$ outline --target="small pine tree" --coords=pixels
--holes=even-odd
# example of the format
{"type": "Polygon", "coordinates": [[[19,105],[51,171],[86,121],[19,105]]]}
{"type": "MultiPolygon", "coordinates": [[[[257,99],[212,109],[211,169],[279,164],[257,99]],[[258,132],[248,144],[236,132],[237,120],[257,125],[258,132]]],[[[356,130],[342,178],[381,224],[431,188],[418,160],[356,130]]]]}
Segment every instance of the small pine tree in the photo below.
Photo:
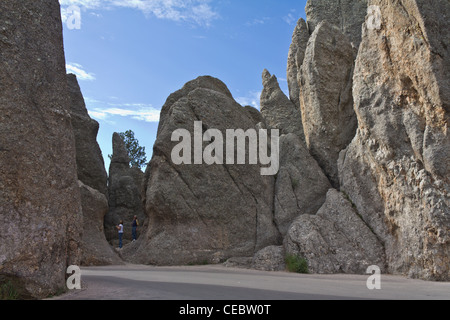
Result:
{"type": "MultiPolygon", "coordinates": [[[[128,155],[130,159],[130,167],[136,167],[140,169],[146,166],[147,162],[145,147],[139,146],[139,141],[135,138],[135,134],[132,130],[128,130],[128,131],[120,133],[119,134],[123,140],[126,148],[128,152],[128,155]]],[[[109,157],[111,158],[111,154],[109,157]]]]}

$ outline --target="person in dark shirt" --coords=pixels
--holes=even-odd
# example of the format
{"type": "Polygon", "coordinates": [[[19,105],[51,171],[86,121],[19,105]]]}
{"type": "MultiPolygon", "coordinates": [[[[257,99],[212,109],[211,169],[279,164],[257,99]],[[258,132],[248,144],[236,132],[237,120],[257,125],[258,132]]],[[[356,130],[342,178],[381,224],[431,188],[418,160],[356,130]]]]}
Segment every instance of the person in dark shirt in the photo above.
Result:
{"type": "Polygon", "coordinates": [[[137,218],[136,214],[133,219],[132,226],[132,240],[134,243],[137,239],[137,228],[139,225],[139,223],[137,219],[137,218]]]}

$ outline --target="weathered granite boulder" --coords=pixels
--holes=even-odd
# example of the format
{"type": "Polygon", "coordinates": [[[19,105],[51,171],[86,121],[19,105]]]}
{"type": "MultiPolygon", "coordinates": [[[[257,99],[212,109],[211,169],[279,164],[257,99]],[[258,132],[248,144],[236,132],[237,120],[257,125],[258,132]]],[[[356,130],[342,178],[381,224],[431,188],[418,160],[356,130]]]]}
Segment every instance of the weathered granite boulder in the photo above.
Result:
{"type": "Polygon", "coordinates": [[[357,49],[361,41],[361,27],[365,20],[367,14],[368,0],[308,0],[305,10],[310,33],[313,33],[318,25],[323,21],[327,21],[331,24],[339,28],[341,32],[347,36],[354,47],[357,49]]]}
{"type": "Polygon", "coordinates": [[[315,215],[302,215],[293,223],[285,240],[284,246],[287,254],[303,257],[307,260],[309,272],[314,273],[328,274],[341,273],[364,274],[369,266],[376,265],[384,272],[385,268],[384,247],[377,237],[364,222],[343,194],[334,189],[330,189],[325,203],[315,215]]]}
{"type": "Polygon", "coordinates": [[[78,182],[81,198],[83,217],[83,234],[81,244],[82,257],[81,262],[82,266],[120,264],[123,263],[121,260],[113,251],[106,240],[104,230],[104,218],[109,209],[108,206],[107,177],[102,154],[96,139],[99,129],[99,125],[96,121],[91,119],[87,111],[82,94],[75,74],[67,75],[69,93],[71,104],[71,122],[74,129],[78,178],[78,182]]]}
{"type": "Polygon", "coordinates": [[[339,163],[342,190],[347,193],[366,222],[384,243],[386,250],[388,272],[405,274],[412,277],[436,280],[450,280],[450,197],[449,179],[450,175],[450,140],[448,134],[448,125],[450,105],[450,56],[448,44],[450,40],[450,3],[444,0],[432,1],[384,1],[374,0],[369,3],[379,7],[381,15],[379,25],[369,24],[364,25],[361,45],[355,67],[353,93],[359,125],[356,137],[346,151],[342,152],[339,163]]]}
{"type": "Polygon", "coordinates": [[[304,140],[304,137],[300,110],[295,105],[283,92],[280,88],[278,81],[275,75],[271,75],[267,70],[264,70],[262,75],[264,87],[260,98],[261,114],[264,119],[267,126],[272,129],[279,129],[281,134],[286,134],[293,133],[295,134],[304,140]]]}
{"type": "Polygon", "coordinates": [[[299,70],[303,62],[307,44],[310,36],[310,33],[307,25],[304,19],[300,18],[297,23],[292,36],[292,41],[289,49],[287,67],[287,77],[290,99],[295,105],[298,111],[300,109],[300,87],[298,82],[298,78],[299,70]]]}
{"type": "Polygon", "coordinates": [[[24,1],[2,0],[0,5],[0,210],[0,285],[11,280],[22,297],[41,298],[54,293],[65,287],[66,270],[68,266],[80,262],[80,244],[82,228],[82,216],[80,195],[77,183],[74,136],[69,112],[70,106],[66,75],[60,8],[58,0],[24,1]]]}
{"type": "MultiPolygon", "coordinates": [[[[302,18],[299,19],[293,33],[292,40],[289,50],[287,66],[287,77],[290,99],[300,109],[300,89],[301,85],[300,74],[300,69],[303,64],[307,45],[310,37],[320,23],[326,21],[340,30],[349,39],[355,57],[361,41],[361,36],[362,24],[364,23],[367,12],[368,5],[367,0],[338,0],[308,0],[305,10],[307,17],[307,22],[302,18]]],[[[334,57],[327,57],[331,61],[334,57]]]]}
{"type": "MultiPolygon", "coordinates": [[[[172,134],[179,129],[184,129],[192,138],[192,144],[199,139],[194,137],[194,122],[202,121],[202,134],[211,129],[218,129],[225,139],[227,129],[241,129],[245,131],[258,127],[253,114],[236,103],[226,86],[220,80],[210,77],[200,77],[188,83],[180,90],[170,95],[162,109],[157,139],[153,152],[153,157],[147,168],[145,187],[146,191],[145,208],[149,221],[148,231],[137,242],[129,253],[125,247],[122,254],[127,260],[139,263],[163,265],[188,264],[207,261],[213,263],[224,261],[231,257],[249,257],[259,250],[269,245],[281,243],[281,239],[273,221],[273,204],[274,176],[261,176],[261,165],[245,164],[241,165],[219,164],[174,164],[172,157],[173,150],[181,141],[172,141],[172,134]]],[[[211,142],[203,142],[200,136],[200,147],[207,147],[211,142]]]]}
{"type": "Polygon", "coordinates": [[[78,175],[78,179],[85,184],[107,196],[107,175],[101,150],[97,142],[97,136],[99,129],[99,124],[89,116],[76,76],[68,73],[67,77],[71,103],[71,122],[74,130],[76,150],[76,158],[78,175]]]}
{"type": "Polygon", "coordinates": [[[356,125],[356,117],[353,110],[352,89],[352,75],[356,53],[360,43],[362,24],[367,13],[367,0],[349,1],[338,1],[308,0],[306,8],[307,22],[300,18],[294,31],[288,57],[287,75],[290,97],[297,107],[301,109],[302,126],[306,143],[311,153],[324,171],[334,187],[339,188],[339,180],[337,166],[337,161],[340,150],[345,149],[355,135],[356,125]]]}
{"type": "Polygon", "coordinates": [[[353,108],[352,87],[353,65],[354,61],[352,47],[346,36],[341,33],[337,28],[325,21],[324,21],[317,26],[308,43],[303,64],[300,70],[300,102],[306,143],[311,154],[317,161],[335,187],[339,186],[337,163],[340,151],[346,148],[355,135],[357,124],[356,116],[353,108]]]}
{"type": "Polygon", "coordinates": [[[285,255],[284,246],[269,246],[263,249],[262,249],[256,253],[254,257],[251,265],[252,269],[260,270],[265,271],[282,271],[286,270],[285,255]]]}
{"type": "Polygon", "coordinates": [[[309,153],[303,142],[299,137],[293,134],[280,136],[280,169],[275,182],[274,205],[274,220],[282,236],[286,235],[291,224],[295,221],[298,216],[305,214],[315,214],[325,201],[327,192],[331,187],[330,183],[315,160],[309,153]]]}
{"type": "Polygon", "coordinates": [[[107,241],[104,232],[104,225],[103,223],[104,217],[108,211],[108,201],[105,195],[98,191],[78,181],[82,200],[83,220],[83,233],[81,245],[82,256],[81,261],[81,265],[86,266],[113,265],[123,264],[123,262],[117,255],[107,241]]]}
{"type": "Polygon", "coordinates": [[[116,227],[122,219],[124,223],[124,243],[132,240],[132,225],[133,217],[136,215],[140,224],[138,230],[140,235],[146,217],[143,206],[142,199],[142,186],[144,173],[138,168],[130,167],[130,161],[124,141],[118,133],[113,133],[113,153],[109,170],[109,183],[108,187],[109,201],[109,211],[106,216],[104,221],[106,238],[111,243],[115,245],[119,242],[116,227]]]}

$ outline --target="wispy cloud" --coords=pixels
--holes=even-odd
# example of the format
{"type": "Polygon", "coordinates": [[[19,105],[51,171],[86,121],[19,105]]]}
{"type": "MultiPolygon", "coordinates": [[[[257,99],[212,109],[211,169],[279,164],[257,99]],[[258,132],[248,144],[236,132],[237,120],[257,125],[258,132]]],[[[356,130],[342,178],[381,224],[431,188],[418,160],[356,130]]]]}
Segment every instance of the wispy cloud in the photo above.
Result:
{"type": "Polygon", "coordinates": [[[135,120],[143,121],[151,123],[155,123],[159,122],[160,118],[160,111],[153,108],[143,108],[135,110],[126,109],[117,107],[117,108],[98,109],[98,108],[94,109],[93,111],[89,111],[89,114],[93,117],[102,120],[106,120],[111,117],[114,116],[129,117],[135,120]]]}
{"type": "Polygon", "coordinates": [[[283,17],[283,19],[287,24],[291,25],[295,25],[298,19],[298,15],[295,9],[292,9],[287,15],[283,17]]]}
{"type": "Polygon", "coordinates": [[[261,18],[256,18],[250,21],[246,22],[245,26],[254,26],[263,25],[267,23],[270,19],[271,18],[265,17],[261,18]]]}
{"type": "Polygon", "coordinates": [[[155,16],[156,18],[170,20],[180,22],[180,21],[192,23],[203,26],[208,26],[219,17],[219,15],[210,4],[212,0],[60,0],[60,4],[63,6],[68,6],[75,5],[86,10],[99,10],[103,9],[107,10],[115,8],[129,8],[136,9],[142,12],[147,16],[155,16]]]}
{"type": "Polygon", "coordinates": [[[110,2],[110,0],[59,0],[60,4],[63,6],[69,6],[73,5],[83,7],[89,9],[99,8],[100,7],[106,3],[110,2]]]}
{"type": "Polygon", "coordinates": [[[251,106],[259,110],[260,110],[260,101],[261,91],[250,91],[247,95],[235,98],[236,101],[243,106],[251,106]]]}
{"type": "Polygon", "coordinates": [[[85,81],[92,81],[96,79],[95,74],[86,72],[81,64],[73,63],[67,63],[66,66],[67,73],[72,73],[76,75],[78,79],[78,80],[85,81]]]}
{"type": "Polygon", "coordinates": [[[122,103],[124,104],[116,103],[104,102],[86,97],[85,100],[90,115],[95,119],[104,121],[113,122],[111,119],[115,117],[125,117],[140,121],[143,121],[151,123],[155,123],[159,122],[160,118],[160,110],[154,108],[151,104],[137,103],[122,103]]]}

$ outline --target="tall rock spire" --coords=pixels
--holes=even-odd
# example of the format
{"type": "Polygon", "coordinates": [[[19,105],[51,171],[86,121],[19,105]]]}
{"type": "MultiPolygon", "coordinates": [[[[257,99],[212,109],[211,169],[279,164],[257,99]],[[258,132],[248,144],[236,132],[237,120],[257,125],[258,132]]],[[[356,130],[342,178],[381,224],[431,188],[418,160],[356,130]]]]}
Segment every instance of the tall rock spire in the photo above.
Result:
{"type": "Polygon", "coordinates": [[[66,74],[60,7],[57,0],[1,0],[0,5],[1,18],[0,23],[0,215],[0,281],[11,281],[21,297],[42,298],[55,293],[65,286],[65,275],[68,265],[80,263],[80,244],[82,229],[82,215],[80,195],[77,183],[76,151],[74,141],[74,134],[69,113],[70,105],[66,74]]]}

